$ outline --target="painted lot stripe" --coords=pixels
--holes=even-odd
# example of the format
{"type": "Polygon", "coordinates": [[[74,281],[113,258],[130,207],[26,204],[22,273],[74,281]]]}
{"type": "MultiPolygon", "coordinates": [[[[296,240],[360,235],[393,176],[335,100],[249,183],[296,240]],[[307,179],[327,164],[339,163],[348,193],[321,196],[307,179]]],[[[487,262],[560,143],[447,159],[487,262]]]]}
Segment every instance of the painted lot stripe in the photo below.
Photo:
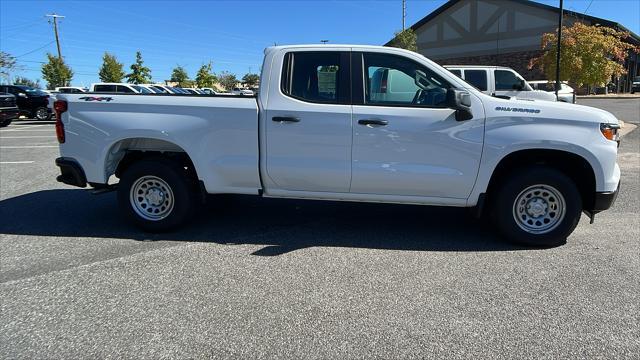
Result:
{"type": "Polygon", "coordinates": [[[34,163],[34,161],[0,161],[0,164],[29,164],[34,163]]]}
{"type": "Polygon", "coordinates": [[[56,148],[59,146],[57,145],[35,145],[31,146],[0,146],[0,149],[9,149],[28,148],[56,148]]]}

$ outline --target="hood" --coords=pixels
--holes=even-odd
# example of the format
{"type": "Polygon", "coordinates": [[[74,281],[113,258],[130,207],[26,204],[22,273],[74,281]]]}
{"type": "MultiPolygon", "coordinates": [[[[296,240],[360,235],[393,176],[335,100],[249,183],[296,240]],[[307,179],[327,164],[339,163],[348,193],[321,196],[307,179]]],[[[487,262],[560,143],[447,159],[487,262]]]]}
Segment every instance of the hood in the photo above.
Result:
{"type": "Polygon", "coordinates": [[[485,106],[486,111],[496,115],[500,114],[504,115],[510,113],[514,115],[530,114],[549,119],[570,120],[598,123],[619,124],[618,120],[614,115],[607,111],[592,107],[581,105],[562,102],[555,102],[535,100],[512,99],[508,100],[487,96],[482,99],[490,99],[485,106]],[[491,105],[487,106],[489,102],[491,105]]]}

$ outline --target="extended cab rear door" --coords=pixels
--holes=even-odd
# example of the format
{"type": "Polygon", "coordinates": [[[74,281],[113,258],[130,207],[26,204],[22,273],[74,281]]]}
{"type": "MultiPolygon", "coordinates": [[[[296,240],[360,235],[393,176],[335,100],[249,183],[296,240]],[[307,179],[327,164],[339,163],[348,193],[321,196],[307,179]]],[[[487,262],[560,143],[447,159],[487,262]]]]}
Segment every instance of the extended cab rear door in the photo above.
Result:
{"type": "Polygon", "coordinates": [[[281,53],[274,56],[274,62],[271,66],[268,98],[262,98],[266,116],[263,120],[264,142],[263,147],[266,151],[263,157],[267,177],[262,177],[268,191],[274,190],[347,193],[349,189],[351,174],[352,127],[351,122],[352,110],[350,102],[350,54],[348,49],[324,47],[317,50],[304,48],[280,49],[281,53]]]}

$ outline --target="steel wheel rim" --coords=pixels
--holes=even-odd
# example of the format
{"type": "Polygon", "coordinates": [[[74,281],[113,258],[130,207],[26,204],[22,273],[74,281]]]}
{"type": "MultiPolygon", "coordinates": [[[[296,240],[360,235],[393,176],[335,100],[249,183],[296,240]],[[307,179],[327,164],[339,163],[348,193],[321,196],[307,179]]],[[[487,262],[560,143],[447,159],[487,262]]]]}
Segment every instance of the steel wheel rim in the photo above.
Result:
{"type": "Polygon", "coordinates": [[[158,177],[154,176],[144,176],[135,181],[130,190],[130,203],[136,214],[144,219],[152,221],[158,221],[164,219],[172,212],[174,205],[174,197],[171,187],[165,181],[158,177]]]}
{"type": "Polygon", "coordinates": [[[537,184],[524,189],[515,199],[513,209],[513,216],[515,221],[520,228],[528,233],[537,234],[545,234],[550,232],[556,228],[562,221],[566,212],[566,204],[564,198],[560,192],[552,186],[544,184],[537,184]]]}
{"type": "Polygon", "coordinates": [[[40,120],[46,119],[47,115],[47,110],[43,108],[38,108],[36,112],[36,118],[40,120]]]}

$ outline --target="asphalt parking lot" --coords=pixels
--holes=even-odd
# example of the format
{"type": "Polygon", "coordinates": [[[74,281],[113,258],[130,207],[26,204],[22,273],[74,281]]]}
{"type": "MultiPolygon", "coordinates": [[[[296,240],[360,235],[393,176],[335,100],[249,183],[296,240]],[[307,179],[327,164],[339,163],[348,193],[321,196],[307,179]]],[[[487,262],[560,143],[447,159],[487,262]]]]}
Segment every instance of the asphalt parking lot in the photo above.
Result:
{"type": "MultiPolygon", "coordinates": [[[[590,225],[585,215],[565,246],[547,249],[530,249],[507,244],[462,209],[410,206],[280,200],[245,197],[219,197],[202,210],[187,229],[173,234],[147,235],[129,226],[119,217],[114,193],[96,195],[55,182],[58,171],[53,162],[58,153],[53,124],[20,120],[0,130],[0,358],[191,358],[196,357],[275,358],[450,358],[638,358],[640,346],[640,129],[624,136],[619,154],[623,185],[616,204],[590,225]]],[[[640,99],[610,100],[583,100],[579,103],[608,109],[629,124],[640,124],[640,99]]]]}

